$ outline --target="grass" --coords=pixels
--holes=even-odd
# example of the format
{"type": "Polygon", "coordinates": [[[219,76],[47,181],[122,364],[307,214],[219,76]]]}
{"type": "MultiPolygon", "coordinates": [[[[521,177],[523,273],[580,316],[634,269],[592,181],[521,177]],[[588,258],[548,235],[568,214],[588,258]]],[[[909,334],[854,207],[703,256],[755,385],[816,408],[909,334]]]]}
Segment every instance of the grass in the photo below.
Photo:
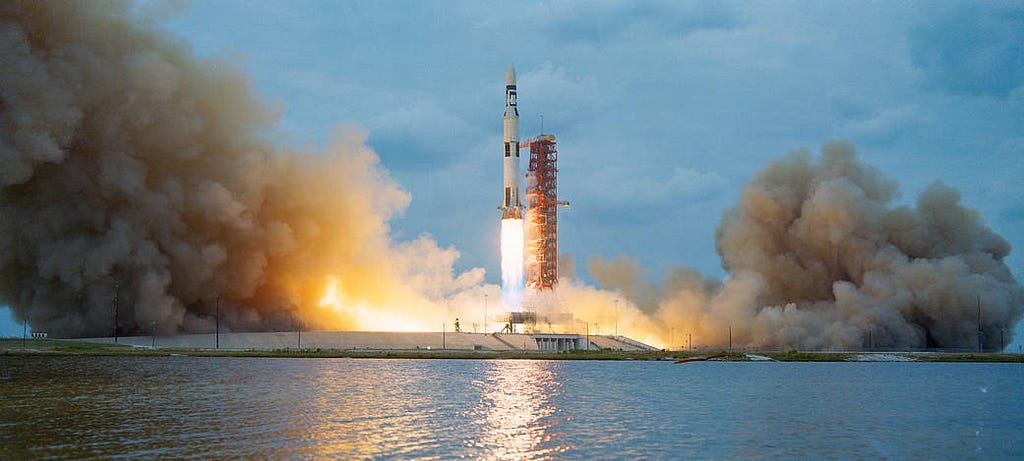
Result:
{"type": "Polygon", "coordinates": [[[110,351],[130,351],[134,348],[126,345],[94,343],[81,341],[67,340],[41,339],[17,339],[9,338],[7,339],[0,339],[0,347],[6,352],[24,351],[53,352],[66,352],[71,353],[80,352],[84,353],[110,351]]]}
{"type": "MultiPolygon", "coordinates": [[[[685,358],[729,354],[728,361],[749,361],[744,352],[731,352],[723,350],[698,352],[672,351],[635,352],[610,350],[594,351],[579,350],[562,352],[526,351],[417,350],[311,349],[241,350],[211,349],[137,348],[122,344],[85,342],[72,340],[48,339],[0,339],[0,354],[7,355],[45,354],[50,355],[113,356],[161,356],[182,355],[208,357],[324,358],[394,358],[417,359],[521,359],[544,360],[616,360],[671,361],[685,358]]],[[[889,353],[911,357],[921,362],[999,362],[1024,363],[1024,355],[1018,354],[984,353],[889,353]]],[[[871,353],[846,352],[812,352],[800,351],[778,352],[751,352],[782,362],[841,362],[849,360],[852,356],[871,353]]]]}

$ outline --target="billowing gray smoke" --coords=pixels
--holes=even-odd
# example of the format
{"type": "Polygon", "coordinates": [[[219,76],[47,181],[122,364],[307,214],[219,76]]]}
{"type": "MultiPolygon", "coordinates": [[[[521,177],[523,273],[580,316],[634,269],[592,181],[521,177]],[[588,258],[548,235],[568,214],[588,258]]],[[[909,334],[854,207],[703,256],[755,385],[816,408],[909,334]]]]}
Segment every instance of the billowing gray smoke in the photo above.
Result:
{"type": "MultiPolygon", "coordinates": [[[[195,58],[186,47],[134,17],[125,3],[0,1],[0,300],[37,329],[56,335],[109,335],[116,305],[122,332],[212,331],[215,304],[219,298],[224,328],[253,330],[290,328],[299,320],[311,328],[425,328],[444,310],[465,318],[485,292],[482,269],[454,274],[455,249],[439,249],[428,237],[397,246],[388,237],[387,219],[407,206],[410,197],[388,178],[358,127],[342,127],[325,153],[293,153],[274,149],[261,137],[277,115],[251,95],[247,81],[228,61],[195,58]]],[[[977,347],[980,306],[981,337],[987,349],[998,347],[1002,329],[1007,343],[1024,310],[1024,291],[1003,262],[1011,247],[982,223],[977,213],[961,206],[958,191],[936,183],[921,193],[915,207],[891,207],[897,185],[857,160],[849,143],[830,143],[817,163],[806,151],[770,165],[745,187],[740,204],[728,211],[717,231],[717,249],[730,276],[722,283],[705,280],[692,270],[676,270],[656,289],[640,281],[639,268],[627,259],[593,262],[587,267],[604,286],[618,289],[632,305],[620,304],[618,295],[569,282],[561,284],[559,301],[579,317],[678,347],[682,333],[693,333],[693,343],[722,347],[727,341],[761,347],[858,348],[977,347]]]]}
{"type": "MultiPolygon", "coordinates": [[[[349,300],[371,303],[406,292],[408,284],[398,281],[386,220],[407,205],[410,198],[379,169],[377,156],[364,145],[366,134],[356,127],[341,127],[328,151],[314,154],[275,151],[261,136],[277,115],[251,94],[246,78],[225,60],[195,58],[186,46],[136,19],[126,2],[74,2],[0,1],[0,234],[0,305],[8,305],[35,328],[56,335],[110,335],[116,306],[122,333],[141,332],[211,331],[218,298],[225,327],[251,329],[291,328],[298,319],[312,326],[341,328],[355,321],[344,310],[316,311],[330,276],[349,300]]],[[[422,260],[445,258],[444,252],[428,243],[422,260]]]]}
{"type": "Polygon", "coordinates": [[[905,347],[972,348],[978,345],[979,328],[986,349],[999,348],[1001,330],[1006,330],[1005,342],[1024,311],[1024,291],[1002,260],[1010,253],[1010,244],[983,224],[977,212],[962,206],[958,190],[937,182],[919,194],[915,207],[888,205],[896,196],[897,184],[856,159],[852,144],[835,141],[824,146],[820,163],[816,165],[808,152],[799,152],[768,166],[744,189],[740,203],[727,212],[716,233],[717,248],[726,270],[742,278],[753,272],[764,284],[757,297],[758,310],[754,320],[755,342],[823,347],[905,347]]]}
{"type": "Polygon", "coordinates": [[[963,207],[958,190],[936,182],[919,194],[916,206],[893,206],[898,186],[878,171],[859,162],[850,142],[831,142],[824,145],[818,162],[810,152],[801,151],[768,165],[743,189],[740,202],[726,212],[716,231],[716,247],[729,276],[722,282],[705,278],[692,269],[675,268],[658,284],[647,283],[640,265],[628,257],[589,259],[587,269],[604,290],[590,288],[573,279],[564,279],[559,287],[560,301],[578,317],[604,326],[615,324],[629,336],[673,348],[742,346],[773,349],[969,349],[995,350],[1013,340],[1013,329],[1024,314],[1024,288],[1015,280],[1003,259],[1010,253],[1010,245],[984,225],[976,211],[963,207]]]}
{"type": "Polygon", "coordinates": [[[987,351],[1012,341],[1013,329],[1024,313],[1024,290],[1002,261],[1010,252],[1009,244],[983,224],[977,212],[963,207],[958,190],[936,182],[920,193],[915,207],[891,207],[898,185],[856,159],[853,146],[845,142],[827,142],[818,163],[808,151],[797,152],[767,166],[744,188],[740,202],[726,212],[716,232],[716,246],[729,277],[721,284],[703,278],[691,269],[674,269],[658,287],[643,282],[639,267],[628,258],[590,260],[587,268],[604,287],[618,291],[651,320],[634,330],[654,331],[664,343],[667,331],[693,333],[693,344],[723,347],[732,339],[733,344],[764,348],[849,349],[939,348],[976,350],[980,340],[987,351]]]}
{"type": "Polygon", "coordinates": [[[817,349],[908,348],[977,349],[980,340],[987,351],[1011,341],[1014,327],[1024,312],[1024,291],[1002,260],[1011,252],[1009,244],[983,224],[977,212],[963,207],[958,190],[936,182],[920,193],[915,207],[893,206],[898,184],[857,160],[852,144],[844,142],[826,143],[818,163],[808,151],[797,152],[767,166],[744,188],[740,202],[726,212],[716,232],[716,246],[729,277],[720,286],[686,270],[674,270],[660,287],[645,286],[627,260],[595,261],[588,266],[604,286],[620,290],[654,319],[658,329],[694,332],[694,342],[715,347],[727,345],[731,332],[732,343],[756,347],[817,349]]]}

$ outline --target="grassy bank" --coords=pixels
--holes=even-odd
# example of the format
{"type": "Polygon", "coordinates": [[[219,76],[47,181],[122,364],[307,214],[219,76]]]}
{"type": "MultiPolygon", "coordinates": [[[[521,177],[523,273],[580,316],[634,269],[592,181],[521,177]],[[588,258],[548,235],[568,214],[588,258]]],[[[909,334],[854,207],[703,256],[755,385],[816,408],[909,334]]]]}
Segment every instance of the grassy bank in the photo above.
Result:
{"type": "Polygon", "coordinates": [[[672,361],[687,358],[726,354],[730,357],[719,360],[738,361],[751,361],[750,353],[779,362],[826,362],[865,361],[864,356],[868,356],[868,361],[890,361],[894,358],[902,358],[907,361],[930,362],[991,362],[1024,363],[1024,354],[985,353],[895,352],[751,352],[706,351],[701,353],[681,351],[630,352],[610,350],[554,352],[522,351],[424,350],[305,349],[249,350],[154,348],[135,347],[119,344],[50,339],[0,339],[0,353],[7,355],[43,354],[48,355],[111,356],[174,356],[181,355],[207,357],[269,357],[292,358],[398,358],[421,359],[524,359],[547,360],[645,360],[672,361]]]}

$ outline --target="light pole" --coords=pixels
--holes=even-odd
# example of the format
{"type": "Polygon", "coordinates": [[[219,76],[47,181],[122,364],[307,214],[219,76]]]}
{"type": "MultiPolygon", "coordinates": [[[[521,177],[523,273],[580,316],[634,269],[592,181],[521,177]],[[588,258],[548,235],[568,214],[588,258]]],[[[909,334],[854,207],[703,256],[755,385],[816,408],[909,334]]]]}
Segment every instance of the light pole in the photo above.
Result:
{"type": "Polygon", "coordinates": [[[215,343],[216,349],[219,349],[219,294],[215,301],[216,308],[215,315],[216,319],[215,336],[215,343]]]}
{"type": "Polygon", "coordinates": [[[618,307],[619,301],[616,297],[615,302],[615,325],[614,330],[616,338],[618,335],[618,307]]]}
{"type": "Polygon", "coordinates": [[[670,331],[670,339],[669,350],[672,350],[672,348],[674,344],[674,332],[675,328],[671,326],[670,331]]]}
{"type": "MultiPolygon", "coordinates": [[[[589,323],[585,321],[581,320],[576,320],[575,324],[583,323],[585,327],[586,342],[586,346],[585,350],[590,350],[590,344],[589,323]]],[[[578,330],[575,330],[577,333],[578,335],[578,330]]]]}
{"type": "Polygon", "coordinates": [[[484,306],[483,327],[483,333],[487,335],[487,319],[488,295],[484,293],[484,306]]]}
{"type": "Polygon", "coordinates": [[[293,320],[294,318],[295,325],[297,332],[297,349],[301,350],[301,325],[299,317],[297,310],[293,315],[293,320]]]}
{"type": "Polygon", "coordinates": [[[692,334],[688,333],[687,335],[688,339],[688,348],[692,353],[692,334]]]}
{"type": "Polygon", "coordinates": [[[981,325],[981,317],[980,294],[977,297],[977,318],[978,328],[977,332],[978,338],[978,351],[979,353],[983,351],[983,333],[981,325]]]}
{"type": "Polygon", "coordinates": [[[114,319],[113,332],[114,343],[118,342],[117,332],[118,326],[118,293],[119,287],[118,282],[116,279],[114,288],[115,288],[113,300],[114,319]]]}

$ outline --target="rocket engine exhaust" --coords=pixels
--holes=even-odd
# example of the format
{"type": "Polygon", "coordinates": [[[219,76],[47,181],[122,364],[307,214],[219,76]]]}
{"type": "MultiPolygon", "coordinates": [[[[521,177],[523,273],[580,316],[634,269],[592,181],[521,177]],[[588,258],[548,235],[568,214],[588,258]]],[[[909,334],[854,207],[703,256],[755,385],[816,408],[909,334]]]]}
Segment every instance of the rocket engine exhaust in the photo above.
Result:
{"type": "Polygon", "coordinates": [[[513,311],[519,311],[521,302],[524,282],[524,228],[522,219],[502,219],[501,224],[501,259],[502,281],[502,293],[506,306],[513,311]]]}

